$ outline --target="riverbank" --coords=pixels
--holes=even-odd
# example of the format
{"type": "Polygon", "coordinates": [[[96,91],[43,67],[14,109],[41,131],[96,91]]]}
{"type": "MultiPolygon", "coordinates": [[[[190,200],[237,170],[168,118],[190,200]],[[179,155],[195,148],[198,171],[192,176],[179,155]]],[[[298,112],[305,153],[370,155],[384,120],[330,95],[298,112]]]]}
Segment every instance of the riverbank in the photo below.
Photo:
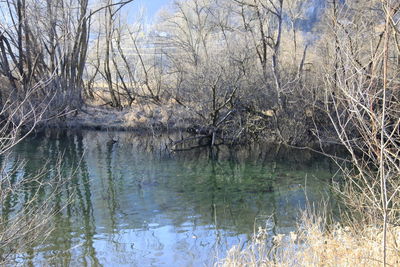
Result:
{"type": "Polygon", "coordinates": [[[274,114],[272,110],[264,112],[244,110],[232,114],[232,121],[243,120],[240,127],[228,121],[225,125],[212,126],[202,119],[196,111],[172,101],[163,104],[146,101],[147,102],[118,109],[103,105],[84,104],[80,109],[64,114],[56,119],[42,123],[42,128],[80,129],[106,131],[124,131],[145,134],[183,132],[187,133],[191,136],[202,138],[211,138],[215,134],[216,142],[227,144],[260,141],[271,143],[282,143],[299,147],[315,147],[321,144],[330,145],[338,143],[333,133],[325,129],[316,135],[317,130],[312,118],[298,119],[293,112],[274,114]]]}
{"type": "Polygon", "coordinates": [[[99,130],[109,130],[128,131],[147,132],[155,129],[164,131],[168,129],[183,129],[189,126],[193,119],[189,111],[183,109],[178,106],[169,104],[161,106],[151,103],[122,109],[118,109],[105,106],[85,105],[80,109],[61,116],[56,120],[52,121],[45,125],[50,127],[88,129],[99,130]]]}

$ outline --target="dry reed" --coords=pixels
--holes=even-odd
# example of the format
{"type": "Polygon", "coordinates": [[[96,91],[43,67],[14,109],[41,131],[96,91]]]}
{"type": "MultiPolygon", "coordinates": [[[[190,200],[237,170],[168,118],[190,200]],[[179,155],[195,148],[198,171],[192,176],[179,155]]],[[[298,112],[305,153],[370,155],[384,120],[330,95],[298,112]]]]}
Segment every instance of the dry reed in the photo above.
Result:
{"type": "MultiPolygon", "coordinates": [[[[383,228],[371,225],[358,225],[342,226],[338,224],[328,226],[323,216],[316,216],[309,213],[304,213],[296,232],[292,232],[285,235],[281,234],[274,236],[267,236],[265,229],[260,229],[251,242],[246,248],[241,250],[238,245],[232,248],[228,251],[226,258],[216,264],[218,266],[230,267],[237,266],[382,266],[383,248],[382,250],[383,228]]],[[[396,226],[388,227],[387,246],[387,266],[399,266],[400,262],[400,248],[399,244],[400,236],[400,227],[396,226]]]]}

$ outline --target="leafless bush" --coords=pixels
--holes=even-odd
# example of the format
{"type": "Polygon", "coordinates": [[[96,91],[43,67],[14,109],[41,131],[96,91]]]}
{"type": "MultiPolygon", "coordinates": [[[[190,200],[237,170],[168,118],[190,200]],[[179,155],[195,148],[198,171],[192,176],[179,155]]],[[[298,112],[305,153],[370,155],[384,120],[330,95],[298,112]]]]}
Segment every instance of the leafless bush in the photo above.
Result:
{"type": "Polygon", "coordinates": [[[341,167],[346,180],[344,184],[338,186],[339,192],[345,198],[345,203],[349,206],[352,220],[363,221],[365,225],[377,225],[383,229],[382,236],[382,263],[386,265],[387,241],[388,230],[399,225],[400,192],[400,169],[399,164],[400,146],[399,66],[398,56],[400,51],[398,44],[399,24],[397,18],[399,14],[400,4],[394,1],[375,1],[372,6],[362,6],[362,2],[345,5],[334,2],[331,8],[330,25],[335,41],[332,50],[333,59],[326,74],[327,100],[327,109],[338,136],[341,142],[350,154],[352,166],[341,167]],[[364,42],[365,36],[369,36],[369,45],[364,42]]]}
{"type": "MultiPolygon", "coordinates": [[[[61,209],[52,206],[52,200],[60,195],[64,185],[68,182],[68,178],[61,174],[61,157],[53,169],[49,170],[46,163],[36,174],[24,174],[22,170],[25,165],[13,156],[12,149],[25,138],[42,122],[52,100],[52,95],[41,98],[39,102],[35,97],[38,91],[52,81],[48,80],[39,83],[31,88],[26,90],[24,96],[16,97],[11,94],[3,99],[0,112],[0,205],[1,209],[0,216],[0,264],[11,263],[14,258],[36,242],[42,241],[52,230],[50,220],[61,209]],[[15,207],[10,209],[10,203],[13,199],[20,203],[15,207]],[[24,201],[23,196],[27,197],[24,201]]],[[[66,206],[72,199],[65,199],[66,206]]]]}

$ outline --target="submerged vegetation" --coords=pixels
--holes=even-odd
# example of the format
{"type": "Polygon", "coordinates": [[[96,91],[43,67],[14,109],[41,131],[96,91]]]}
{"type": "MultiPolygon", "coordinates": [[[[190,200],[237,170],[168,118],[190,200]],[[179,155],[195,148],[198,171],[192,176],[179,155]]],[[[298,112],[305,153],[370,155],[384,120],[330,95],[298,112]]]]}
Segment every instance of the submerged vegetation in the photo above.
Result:
{"type": "MultiPolygon", "coordinates": [[[[0,2],[0,152],[2,162],[0,201],[3,209],[12,194],[29,183],[33,199],[39,198],[41,188],[53,188],[55,194],[63,192],[60,182],[62,174],[58,171],[48,187],[38,176],[21,179],[13,171],[13,161],[7,157],[10,150],[39,126],[75,126],[105,129],[149,129],[153,132],[180,130],[180,140],[172,140],[174,150],[179,150],[189,142],[195,147],[265,140],[290,146],[303,147],[319,143],[322,154],[326,144],[341,144],[350,156],[343,161],[335,157],[344,178],[333,185],[347,208],[340,226],[325,224],[324,220],[310,216],[302,223],[298,233],[292,234],[286,242],[278,243],[285,238],[275,235],[272,247],[266,247],[265,242],[258,239],[244,251],[231,250],[226,261],[228,265],[265,264],[333,265],[338,264],[397,265],[398,261],[400,186],[400,2],[393,0],[351,1],[289,0],[177,0],[159,13],[156,21],[149,26],[140,18],[133,22],[125,18],[124,9],[133,0],[121,1],[104,0],[100,1],[77,0],[63,1],[4,0],[0,2]]],[[[23,240],[33,232],[36,240],[40,226],[29,216],[44,207],[37,204],[10,218],[0,218],[0,261],[19,250],[10,249],[11,240],[23,240]],[[20,225],[20,220],[27,221],[24,231],[8,225],[20,225]]]]}

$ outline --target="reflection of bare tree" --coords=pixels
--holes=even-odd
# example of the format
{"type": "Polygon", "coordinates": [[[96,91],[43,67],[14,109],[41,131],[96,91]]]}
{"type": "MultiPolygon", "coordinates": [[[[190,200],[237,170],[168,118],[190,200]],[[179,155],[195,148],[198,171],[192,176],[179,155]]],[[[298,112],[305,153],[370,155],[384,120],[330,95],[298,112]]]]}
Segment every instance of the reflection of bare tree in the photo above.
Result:
{"type": "Polygon", "coordinates": [[[113,229],[117,229],[116,220],[116,214],[118,203],[116,197],[116,191],[114,178],[112,168],[113,170],[113,156],[114,148],[117,144],[114,142],[108,142],[106,145],[106,155],[105,157],[107,173],[107,180],[106,201],[109,212],[109,216],[111,223],[111,228],[113,229]]]}
{"type": "MultiPolygon", "coordinates": [[[[52,247],[52,253],[45,252],[43,257],[49,264],[62,265],[66,265],[73,264],[76,260],[76,255],[74,249],[77,245],[77,233],[81,233],[85,236],[79,236],[84,239],[82,254],[82,261],[86,262],[89,256],[91,263],[99,263],[94,247],[93,237],[95,233],[95,229],[88,168],[85,160],[83,157],[83,137],[81,133],[70,133],[63,131],[59,132],[48,132],[42,136],[31,138],[29,142],[23,142],[19,148],[22,152],[18,155],[24,158],[34,158],[22,166],[20,165],[10,166],[15,170],[15,175],[16,179],[28,179],[31,174],[41,167],[42,163],[39,159],[44,158],[44,154],[49,160],[45,167],[50,170],[55,170],[59,163],[57,159],[61,150],[63,153],[63,166],[59,170],[61,177],[73,177],[70,179],[64,179],[65,183],[62,188],[63,194],[58,194],[52,197],[46,188],[38,189],[32,184],[22,192],[22,197],[17,194],[10,195],[9,199],[15,199],[9,208],[6,204],[2,212],[3,215],[12,214],[14,209],[19,209],[19,203],[25,204],[30,202],[37,209],[41,208],[40,202],[47,201],[54,211],[60,211],[50,220],[54,230],[47,233],[46,246],[52,247]],[[34,195],[37,190],[39,197],[34,201],[34,195]],[[75,201],[68,203],[73,197],[75,201]],[[79,215],[80,220],[77,220],[77,212],[79,215]],[[51,199],[46,200],[47,196],[51,199]]],[[[35,256],[43,249],[32,244],[27,251],[30,258],[35,260],[35,256]]],[[[53,179],[54,173],[52,171],[44,173],[43,180],[53,179]]],[[[39,263],[33,260],[33,264],[39,263]]],[[[9,203],[6,199],[5,204],[9,203]]]]}
{"type": "MultiPolygon", "coordinates": [[[[96,251],[94,247],[94,243],[93,239],[95,232],[95,226],[93,212],[93,207],[91,197],[91,190],[89,178],[89,172],[87,164],[83,157],[84,152],[83,143],[83,136],[81,132],[78,132],[76,136],[77,137],[76,152],[78,158],[82,158],[79,168],[81,180],[80,184],[83,188],[84,193],[82,195],[80,191],[81,190],[77,190],[77,194],[79,198],[79,202],[83,213],[83,217],[85,237],[84,251],[84,255],[90,257],[92,261],[91,263],[96,266],[100,265],[96,255],[96,251]]],[[[87,267],[88,261],[87,263],[85,259],[85,264],[87,267]]]]}

